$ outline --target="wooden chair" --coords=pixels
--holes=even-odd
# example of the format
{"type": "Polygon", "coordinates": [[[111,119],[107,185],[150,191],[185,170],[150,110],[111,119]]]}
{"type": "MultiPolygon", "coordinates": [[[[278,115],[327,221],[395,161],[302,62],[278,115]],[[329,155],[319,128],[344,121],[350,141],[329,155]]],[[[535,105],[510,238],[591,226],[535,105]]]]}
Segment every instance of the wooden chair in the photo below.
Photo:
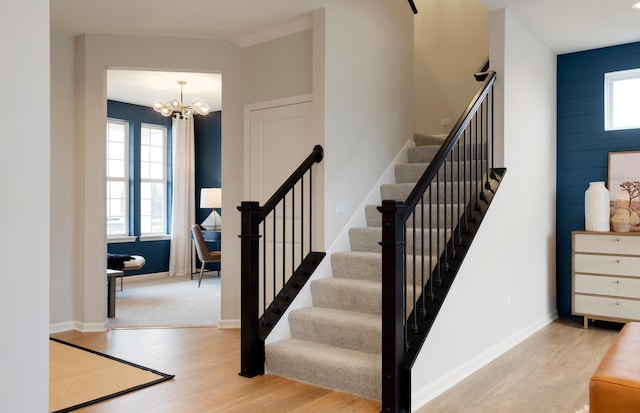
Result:
{"type": "Polygon", "coordinates": [[[217,251],[210,251],[202,233],[200,226],[194,223],[191,228],[193,239],[195,244],[198,257],[201,262],[200,274],[199,276],[198,287],[200,287],[203,276],[204,268],[207,263],[217,262],[220,263],[221,261],[221,253],[217,251]]]}

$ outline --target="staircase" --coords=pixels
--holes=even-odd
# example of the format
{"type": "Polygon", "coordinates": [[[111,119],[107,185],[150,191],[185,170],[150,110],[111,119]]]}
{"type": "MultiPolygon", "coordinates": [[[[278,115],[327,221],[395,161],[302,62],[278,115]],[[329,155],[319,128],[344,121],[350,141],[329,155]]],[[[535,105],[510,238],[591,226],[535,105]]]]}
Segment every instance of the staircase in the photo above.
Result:
{"type": "MultiPolygon", "coordinates": [[[[310,287],[314,306],[291,311],[289,317],[291,338],[275,342],[266,346],[265,351],[267,372],[276,375],[373,400],[381,400],[381,246],[381,216],[375,205],[368,205],[365,210],[367,227],[351,228],[349,232],[351,250],[332,254],[331,259],[333,277],[312,281],[310,287]]],[[[416,146],[408,149],[408,164],[397,165],[395,169],[395,184],[385,184],[380,187],[381,199],[406,199],[430,161],[439,149],[446,136],[434,136],[416,135],[414,139],[416,146]]],[[[440,245],[444,246],[446,234],[441,234],[440,245]]],[[[413,295],[413,288],[408,286],[406,294],[413,295]]],[[[412,237],[406,237],[410,247],[412,237]]],[[[446,214],[437,214],[442,218],[446,214]]],[[[408,307],[407,314],[412,310],[408,307]]]]}

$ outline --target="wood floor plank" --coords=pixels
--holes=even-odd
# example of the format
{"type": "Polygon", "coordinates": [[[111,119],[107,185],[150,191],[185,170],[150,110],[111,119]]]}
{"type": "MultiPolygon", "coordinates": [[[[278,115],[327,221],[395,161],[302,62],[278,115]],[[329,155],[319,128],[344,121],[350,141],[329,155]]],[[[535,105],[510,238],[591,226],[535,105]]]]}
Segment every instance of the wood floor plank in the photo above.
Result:
{"type": "MultiPolygon", "coordinates": [[[[267,374],[250,379],[238,375],[240,354],[239,331],[213,328],[159,328],[110,330],[103,333],[83,333],[72,331],[55,334],[54,337],[167,373],[176,375],[174,380],[78,410],[81,413],[183,413],[253,412],[274,413],[288,412],[301,413],[339,412],[356,413],[380,413],[380,403],[292,381],[267,374]]],[[[549,325],[521,344],[420,409],[418,413],[456,412],[465,413],[506,413],[519,412],[572,413],[588,402],[588,382],[599,361],[619,330],[618,325],[602,324],[583,331],[581,321],[559,320],[549,325]]]]}
{"type": "Polygon", "coordinates": [[[418,410],[417,413],[487,413],[540,413],[573,413],[588,403],[588,391],[589,381],[599,362],[619,331],[620,325],[609,323],[603,323],[586,330],[582,329],[582,320],[561,320],[554,322],[458,384],[418,410]]]}

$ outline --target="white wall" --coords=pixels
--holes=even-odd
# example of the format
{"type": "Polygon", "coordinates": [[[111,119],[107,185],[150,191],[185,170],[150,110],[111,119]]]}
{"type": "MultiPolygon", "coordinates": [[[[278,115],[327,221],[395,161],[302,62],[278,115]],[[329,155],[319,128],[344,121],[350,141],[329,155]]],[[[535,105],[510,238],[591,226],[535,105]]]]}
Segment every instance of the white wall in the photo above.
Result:
{"type": "Polygon", "coordinates": [[[507,109],[496,114],[496,121],[505,135],[499,135],[507,173],[474,242],[477,248],[471,248],[415,365],[412,376],[413,406],[414,410],[541,328],[557,316],[555,301],[555,170],[556,56],[542,42],[504,9],[491,12],[491,67],[497,71],[496,107],[507,109]]]}
{"type": "MultiPolygon", "coordinates": [[[[53,297],[51,323],[65,325],[71,319],[80,330],[100,330],[104,328],[106,309],[104,271],[106,260],[104,188],[104,134],[106,118],[106,68],[139,68],[222,73],[223,82],[222,155],[222,181],[225,186],[224,209],[232,214],[241,201],[243,189],[242,57],[240,48],[226,41],[97,35],[82,35],[75,38],[75,65],[61,62],[69,57],[68,45],[63,35],[54,35],[52,54],[57,67],[73,67],[75,78],[75,140],[73,196],[75,207],[58,211],[60,221],[73,221],[73,246],[62,256],[56,259],[62,264],[54,266],[52,279],[67,286],[73,285],[75,290],[59,288],[53,297]],[[73,273],[66,272],[67,260],[75,259],[73,273]]],[[[239,319],[239,241],[240,219],[226,221],[222,244],[225,257],[222,269],[225,273],[222,286],[221,323],[236,324],[239,319]]],[[[52,137],[54,144],[69,145],[68,137],[73,136],[74,132],[66,123],[55,130],[52,137]]],[[[69,168],[53,171],[52,181],[67,191],[69,187],[69,168]]],[[[70,236],[68,231],[58,229],[52,235],[52,244],[68,244],[70,236]]],[[[69,88],[61,87],[53,90],[55,100],[69,101],[69,88]]],[[[69,161],[71,154],[56,150],[53,162],[58,165],[69,161]]],[[[68,83],[68,73],[61,70],[53,70],[54,82],[68,83]]],[[[62,204],[62,198],[56,199],[54,204],[62,204]]]]}
{"type": "MultiPolygon", "coordinates": [[[[69,295],[75,288],[73,281],[74,265],[74,225],[75,207],[74,196],[75,166],[74,111],[69,109],[74,108],[74,40],[71,35],[51,33],[51,93],[52,97],[51,114],[51,133],[52,137],[51,158],[51,215],[56,218],[51,221],[51,261],[50,316],[51,320],[70,321],[74,306],[74,300],[68,299],[69,295]]],[[[66,323],[57,328],[68,329],[73,327],[66,323]]]]}
{"type": "Polygon", "coordinates": [[[323,103],[325,156],[324,165],[324,240],[326,249],[333,242],[360,204],[406,142],[412,136],[413,58],[413,15],[406,2],[385,0],[345,0],[328,4],[324,12],[324,54],[318,58],[324,60],[324,95],[319,100],[323,103]],[[342,205],[344,212],[336,212],[336,205],[342,205]]]}
{"type": "Polygon", "coordinates": [[[37,0],[26,2],[19,0],[3,1],[0,17],[0,54],[2,61],[0,68],[0,121],[3,125],[0,137],[0,171],[2,193],[0,204],[0,272],[3,290],[0,310],[3,315],[3,327],[0,364],[7,376],[0,388],[0,405],[3,411],[40,412],[48,411],[48,367],[50,223],[49,207],[50,203],[50,127],[49,108],[50,104],[49,55],[49,0],[37,0]]]}
{"type": "Polygon", "coordinates": [[[489,56],[489,12],[475,0],[417,0],[416,5],[419,11],[415,18],[414,40],[415,44],[414,71],[415,84],[414,125],[416,132],[428,134],[440,134],[449,132],[478,89],[479,85],[472,75],[479,70],[489,56]],[[441,119],[451,119],[451,126],[441,126],[441,119]]]}
{"type": "Polygon", "coordinates": [[[243,70],[244,104],[254,103],[295,96],[310,94],[312,90],[312,33],[310,29],[291,35],[243,48],[243,70]]]}

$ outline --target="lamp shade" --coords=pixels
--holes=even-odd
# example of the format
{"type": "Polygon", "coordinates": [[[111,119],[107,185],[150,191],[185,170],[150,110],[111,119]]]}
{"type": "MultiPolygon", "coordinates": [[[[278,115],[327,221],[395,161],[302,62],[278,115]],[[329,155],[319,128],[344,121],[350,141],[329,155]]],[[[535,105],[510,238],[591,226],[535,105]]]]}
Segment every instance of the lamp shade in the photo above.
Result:
{"type": "Polygon", "coordinates": [[[200,208],[222,208],[222,192],[221,188],[201,188],[200,204],[200,208]]]}

